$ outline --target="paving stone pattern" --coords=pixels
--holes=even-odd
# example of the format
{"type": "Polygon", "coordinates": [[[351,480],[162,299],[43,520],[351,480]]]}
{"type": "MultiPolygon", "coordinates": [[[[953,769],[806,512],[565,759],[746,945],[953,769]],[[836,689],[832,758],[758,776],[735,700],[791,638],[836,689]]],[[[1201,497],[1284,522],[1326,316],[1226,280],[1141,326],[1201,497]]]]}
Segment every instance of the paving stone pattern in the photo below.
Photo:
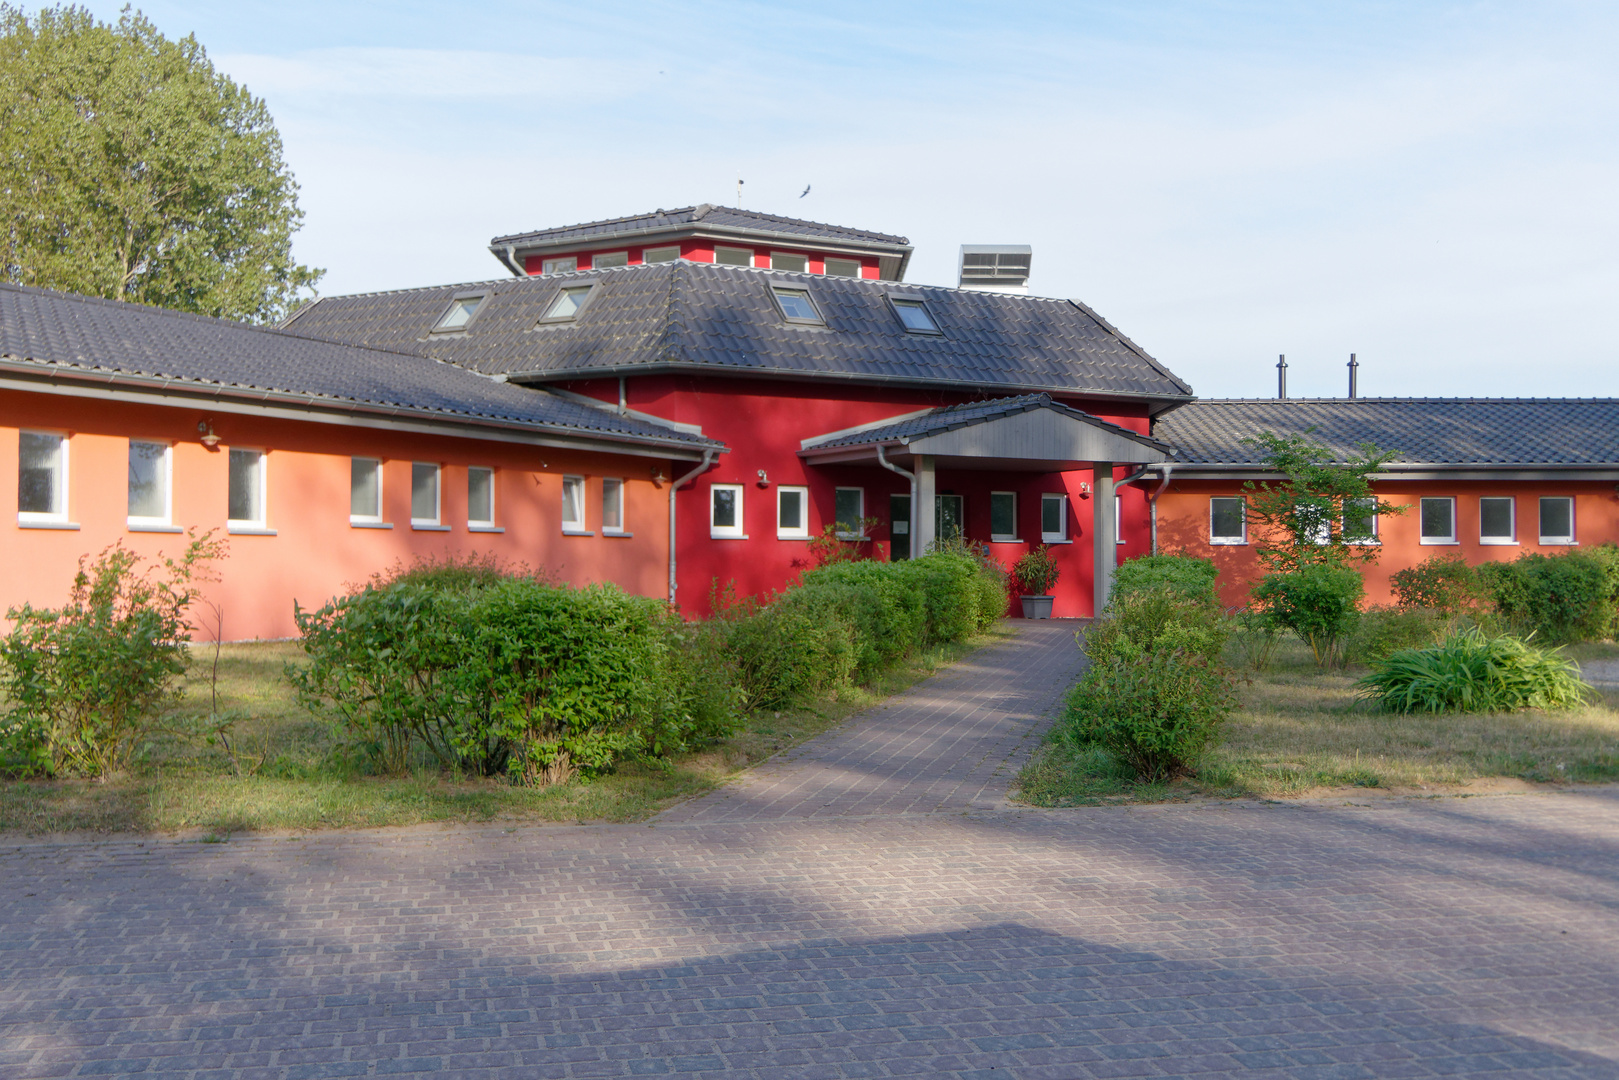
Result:
{"type": "Polygon", "coordinates": [[[1012,809],[765,818],[626,826],[422,829],[206,844],[171,841],[16,842],[0,847],[0,1077],[116,1075],[263,1078],[420,1074],[523,1077],[954,1078],[1222,1077],[1619,1077],[1619,790],[1590,788],[1544,796],[1273,805],[1234,803],[1038,812],[1012,809]]]}

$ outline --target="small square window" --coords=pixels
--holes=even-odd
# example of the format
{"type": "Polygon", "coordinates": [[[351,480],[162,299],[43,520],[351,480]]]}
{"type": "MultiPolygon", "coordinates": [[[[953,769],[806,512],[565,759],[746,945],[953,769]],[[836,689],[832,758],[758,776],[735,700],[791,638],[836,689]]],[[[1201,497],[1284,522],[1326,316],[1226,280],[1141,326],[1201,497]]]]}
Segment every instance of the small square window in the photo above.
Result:
{"type": "Polygon", "coordinates": [[[1378,542],[1378,521],[1375,498],[1361,498],[1359,499],[1346,499],[1343,504],[1342,535],[1345,543],[1374,544],[1378,542]]]}
{"type": "Polygon", "coordinates": [[[1247,543],[1246,532],[1246,503],[1243,497],[1216,497],[1210,499],[1210,543],[1217,545],[1243,545],[1247,543]]]}
{"type": "Polygon", "coordinates": [[[135,526],[167,526],[171,518],[171,497],[172,451],[169,443],[145,442],[131,440],[129,446],[128,481],[128,524],[135,526]]]}
{"type": "Polygon", "coordinates": [[[562,484],[562,527],[564,532],[582,532],[586,531],[585,514],[585,482],[582,476],[564,476],[562,484]]]}
{"type": "Polygon", "coordinates": [[[782,539],[807,539],[809,535],[808,526],[808,488],[782,486],[777,488],[778,516],[777,536],[782,539]]]}
{"type": "Polygon", "coordinates": [[[940,334],[939,329],[923,301],[912,299],[892,299],[893,306],[907,332],[923,334],[940,334]]]}
{"type": "Polygon", "coordinates": [[[1575,543],[1574,500],[1569,497],[1540,497],[1539,502],[1539,543],[1546,545],[1571,545],[1575,543]]]}
{"type": "Polygon", "coordinates": [[[1041,509],[1041,529],[1043,542],[1066,541],[1068,537],[1067,507],[1068,499],[1066,494],[1042,494],[1041,509]]]}
{"type": "Polygon", "coordinates": [[[451,331],[465,329],[480,309],[485,299],[483,295],[460,297],[453,300],[434,328],[434,332],[451,331]]]}
{"type": "Polygon", "coordinates": [[[351,523],[370,524],[382,523],[382,503],[381,494],[382,472],[380,459],[355,457],[351,461],[351,523]]]}
{"type": "Polygon", "coordinates": [[[743,527],[743,485],[723,484],[713,484],[711,488],[711,538],[746,538],[743,527]]]}
{"type": "Polygon", "coordinates": [[[260,529],[265,526],[266,483],[265,456],[260,450],[233,448],[229,450],[228,525],[260,529]]]}
{"type": "Polygon", "coordinates": [[[434,526],[440,524],[441,508],[441,467],[434,463],[413,462],[412,466],[411,517],[413,525],[434,526]]]}
{"type": "Polygon", "coordinates": [[[807,272],[808,262],[806,255],[777,252],[772,252],[771,257],[771,267],[776,270],[794,272],[807,272]]]}
{"type": "Polygon", "coordinates": [[[574,320],[583,309],[594,287],[590,285],[563,288],[547,310],[541,322],[556,322],[574,320]]]}
{"type": "Polygon", "coordinates": [[[542,263],[542,273],[547,275],[558,273],[575,271],[578,266],[577,256],[564,256],[544,259],[542,263]]]}
{"type": "Polygon", "coordinates": [[[467,476],[468,482],[468,526],[494,527],[494,495],[493,470],[486,467],[469,467],[467,476]]]}
{"type": "Polygon", "coordinates": [[[593,256],[591,262],[594,269],[622,267],[628,265],[628,252],[613,252],[593,256]]]}
{"type": "Polygon", "coordinates": [[[1488,545],[1508,545],[1516,543],[1515,520],[1515,497],[1482,497],[1480,501],[1480,543],[1488,545]]]}
{"type": "Polygon", "coordinates": [[[861,263],[856,260],[827,257],[824,263],[824,271],[826,275],[857,278],[861,277],[861,263]]]}
{"type": "Polygon", "coordinates": [[[19,520],[67,520],[67,439],[61,434],[22,431],[20,435],[18,504],[19,520]]]}
{"type": "Polygon", "coordinates": [[[1421,498],[1419,508],[1420,530],[1420,544],[1456,544],[1455,499],[1450,497],[1421,498]]]}
{"type": "Polygon", "coordinates": [[[835,507],[837,536],[843,539],[866,539],[863,530],[864,506],[864,493],[862,488],[840,487],[835,490],[835,507]]]}
{"type": "Polygon", "coordinates": [[[623,533],[625,528],[624,485],[623,479],[607,478],[602,481],[603,488],[602,507],[602,532],[607,533],[623,533]]]}
{"type": "Polygon", "coordinates": [[[1014,542],[1018,541],[1017,528],[1017,495],[1013,492],[991,492],[990,497],[991,525],[991,540],[997,542],[1014,542]]]}
{"type": "Polygon", "coordinates": [[[673,261],[679,258],[681,252],[677,246],[665,246],[665,247],[644,248],[642,258],[643,263],[660,263],[673,261]]]}
{"type": "Polygon", "coordinates": [[[806,290],[781,287],[773,287],[772,291],[786,321],[793,323],[824,325],[823,321],[809,294],[806,290]]]}
{"type": "Polygon", "coordinates": [[[719,264],[749,267],[754,265],[754,252],[750,249],[723,247],[715,247],[714,261],[719,264]]]}

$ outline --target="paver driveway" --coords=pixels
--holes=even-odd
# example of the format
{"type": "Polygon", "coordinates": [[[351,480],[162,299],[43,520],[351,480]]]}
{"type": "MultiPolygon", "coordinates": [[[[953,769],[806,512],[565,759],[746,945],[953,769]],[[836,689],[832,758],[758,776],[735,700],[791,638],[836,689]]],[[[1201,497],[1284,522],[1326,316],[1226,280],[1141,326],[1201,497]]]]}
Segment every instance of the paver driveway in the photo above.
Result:
{"type": "Polygon", "coordinates": [[[1293,805],[1224,804],[1041,812],[979,806],[1037,708],[1023,681],[1074,659],[1056,631],[981,656],[971,686],[944,680],[917,689],[916,708],[976,699],[984,734],[974,739],[968,715],[941,715],[958,767],[885,768],[869,753],[873,739],[909,754],[904,705],[864,721],[878,736],[845,729],[770,776],[647,825],[387,832],[206,844],[168,842],[16,843],[0,852],[0,1075],[338,1076],[419,1072],[536,1077],[679,1075],[739,1077],[1446,1076],[1619,1077],[1619,794],[1610,788],[1547,796],[1293,805]]]}

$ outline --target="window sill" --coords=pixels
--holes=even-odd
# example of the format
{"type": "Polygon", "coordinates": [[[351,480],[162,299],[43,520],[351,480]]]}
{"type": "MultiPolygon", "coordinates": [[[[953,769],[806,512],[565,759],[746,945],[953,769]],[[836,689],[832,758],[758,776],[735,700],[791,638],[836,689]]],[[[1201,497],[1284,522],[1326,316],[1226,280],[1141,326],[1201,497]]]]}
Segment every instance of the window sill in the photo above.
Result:
{"type": "Polygon", "coordinates": [[[633,538],[634,533],[618,530],[608,530],[604,529],[602,533],[604,538],[633,538]]]}
{"type": "Polygon", "coordinates": [[[1064,544],[1071,544],[1075,541],[1067,538],[1055,538],[1043,536],[1041,542],[1044,544],[1055,544],[1059,545],[1064,544]]]}
{"type": "Polygon", "coordinates": [[[1558,539],[1543,539],[1538,540],[1541,546],[1579,546],[1578,542],[1574,540],[1558,539]]]}
{"type": "Polygon", "coordinates": [[[564,528],[561,533],[565,536],[591,537],[595,535],[594,531],[564,528]]]}
{"type": "Polygon", "coordinates": [[[126,526],[129,532],[178,534],[184,532],[183,528],[167,524],[129,522],[126,526]]]}
{"type": "Polygon", "coordinates": [[[452,531],[452,527],[447,525],[427,523],[418,523],[414,521],[411,524],[412,531],[423,531],[446,532],[452,531]]]}
{"type": "Polygon", "coordinates": [[[18,528],[29,529],[60,530],[77,530],[81,528],[80,524],[66,521],[29,520],[18,518],[18,528]]]}
{"type": "Polygon", "coordinates": [[[1419,546],[1460,546],[1459,541],[1452,539],[1420,539],[1419,546]]]}
{"type": "Polygon", "coordinates": [[[277,536],[276,530],[254,525],[239,525],[227,524],[227,535],[242,535],[277,536]]]}
{"type": "Polygon", "coordinates": [[[1519,542],[1514,539],[1481,539],[1479,542],[1481,546],[1520,546],[1519,542]]]}
{"type": "Polygon", "coordinates": [[[506,528],[487,524],[468,524],[467,529],[468,533],[503,534],[506,528]]]}
{"type": "Polygon", "coordinates": [[[1211,539],[1209,542],[1211,546],[1248,546],[1247,540],[1224,539],[1211,539]]]}
{"type": "Polygon", "coordinates": [[[989,539],[991,543],[1017,544],[1023,542],[1020,538],[1011,536],[993,536],[989,539]]]}
{"type": "Polygon", "coordinates": [[[390,530],[394,528],[394,524],[385,522],[360,521],[350,520],[351,528],[366,529],[377,529],[390,530]]]}
{"type": "Polygon", "coordinates": [[[717,534],[711,532],[711,539],[718,540],[746,540],[750,538],[745,534],[717,534]]]}
{"type": "Polygon", "coordinates": [[[810,538],[807,532],[802,533],[798,532],[790,532],[786,533],[778,532],[777,539],[787,541],[806,541],[810,538]]]}

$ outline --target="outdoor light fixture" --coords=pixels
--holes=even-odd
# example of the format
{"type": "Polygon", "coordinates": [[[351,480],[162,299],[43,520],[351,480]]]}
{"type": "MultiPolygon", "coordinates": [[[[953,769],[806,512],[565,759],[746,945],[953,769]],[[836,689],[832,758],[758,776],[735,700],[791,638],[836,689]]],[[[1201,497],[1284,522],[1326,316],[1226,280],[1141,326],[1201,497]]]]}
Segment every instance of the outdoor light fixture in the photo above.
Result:
{"type": "Polygon", "coordinates": [[[201,443],[210,450],[216,449],[221,439],[213,430],[210,420],[199,420],[197,427],[201,443]]]}
{"type": "Polygon", "coordinates": [[[757,484],[761,489],[769,488],[769,483],[766,471],[760,468],[757,472],[758,479],[757,484]]]}
{"type": "Polygon", "coordinates": [[[651,481],[655,488],[661,489],[666,479],[662,469],[655,465],[651,467],[651,481]]]}

